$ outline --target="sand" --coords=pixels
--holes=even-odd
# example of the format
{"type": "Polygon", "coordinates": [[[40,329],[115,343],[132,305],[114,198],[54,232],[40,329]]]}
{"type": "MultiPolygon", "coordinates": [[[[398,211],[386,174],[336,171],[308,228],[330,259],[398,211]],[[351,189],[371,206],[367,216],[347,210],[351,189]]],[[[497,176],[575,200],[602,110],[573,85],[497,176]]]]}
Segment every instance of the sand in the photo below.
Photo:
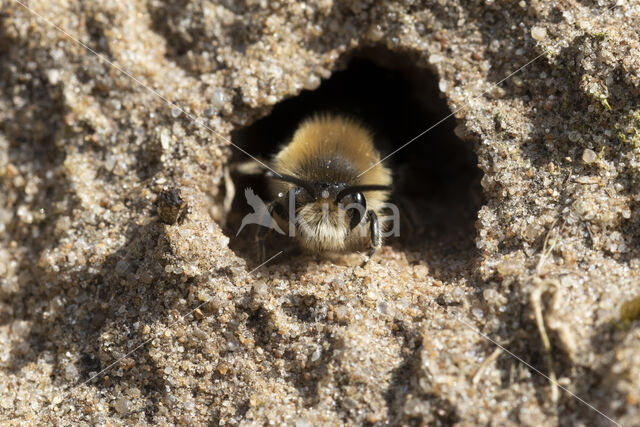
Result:
{"type": "MultiPolygon", "coordinates": [[[[302,2],[268,1],[27,1],[32,13],[14,0],[0,0],[0,423],[9,425],[262,424],[607,425],[640,425],[640,321],[637,308],[640,289],[640,5],[633,1],[568,1],[318,1],[302,2]],[[231,133],[269,114],[273,105],[306,89],[313,90],[344,65],[350,54],[368,45],[411,57],[417,66],[431,70],[458,124],[456,132],[477,155],[482,189],[480,207],[466,227],[427,227],[413,243],[390,242],[362,269],[360,254],[318,257],[288,251],[259,268],[247,251],[232,250],[234,235],[224,228],[229,213],[231,133]]],[[[431,220],[448,215],[435,205],[431,220]]]]}

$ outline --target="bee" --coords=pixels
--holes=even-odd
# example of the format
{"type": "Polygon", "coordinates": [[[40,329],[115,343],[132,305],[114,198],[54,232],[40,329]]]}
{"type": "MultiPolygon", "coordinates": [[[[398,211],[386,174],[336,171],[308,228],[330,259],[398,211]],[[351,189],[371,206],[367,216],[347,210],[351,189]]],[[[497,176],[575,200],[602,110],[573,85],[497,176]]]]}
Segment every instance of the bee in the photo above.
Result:
{"type": "MultiPolygon", "coordinates": [[[[264,173],[270,180],[269,186],[272,200],[267,206],[269,212],[283,230],[289,230],[289,235],[295,237],[302,248],[313,253],[354,251],[368,248],[367,262],[382,243],[381,233],[385,226],[382,211],[391,191],[392,178],[391,171],[380,163],[380,154],[375,148],[371,132],[354,120],[339,116],[319,115],[306,120],[298,127],[289,143],[276,155],[271,163],[271,170],[264,173]]],[[[265,258],[264,240],[269,229],[260,227],[257,234],[258,256],[261,261],[265,258]]]]}

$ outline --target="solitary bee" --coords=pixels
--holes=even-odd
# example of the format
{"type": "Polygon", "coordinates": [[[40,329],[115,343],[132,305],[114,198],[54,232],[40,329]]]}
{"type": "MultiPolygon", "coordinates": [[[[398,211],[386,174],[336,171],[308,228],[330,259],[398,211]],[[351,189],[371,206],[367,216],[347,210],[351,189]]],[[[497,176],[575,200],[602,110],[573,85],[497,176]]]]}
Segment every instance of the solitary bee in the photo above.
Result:
{"type": "MultiPolygon", "coordinates": [[[[381,213],[391,190],[392,179],[390,170],[380,163],[380,155],[374,146],[371,133],[355,121],[340,116],[317,116],[303,122],[296,131],[291,141],[276,155],[266,176],[271,179],[270,188],[273,200],[268,206],[268,211],[276,220],[283,230],[289,230],[303,248],[312,252],[341,252],[369,248],[365,264],[381,244],[381,230],[385,225],[381,213]]],[[[259,259],[265,259],[264,238],[269,229],[261,226],[257,235],[259,259]]]]}

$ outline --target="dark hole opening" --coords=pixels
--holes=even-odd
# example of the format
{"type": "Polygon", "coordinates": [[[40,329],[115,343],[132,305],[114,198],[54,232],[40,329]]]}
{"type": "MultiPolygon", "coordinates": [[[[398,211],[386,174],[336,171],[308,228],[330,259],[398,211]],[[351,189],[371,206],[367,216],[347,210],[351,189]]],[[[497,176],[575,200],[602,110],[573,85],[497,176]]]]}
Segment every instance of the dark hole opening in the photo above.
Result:
{"type": "MultiPolygon", "coordinates": [[[[377,147],[385,157],[451,113],[438,88],[437,78],[427,69],[417,67],[410,55],[395,54],[383,49],[371,49],[359,52],[351,57],[343,71],[337,71],[316,90],[304,91],[297,96],[280,102],[269,115],[232,134],[233,142],[259,158],[268,160],[290,139],[299,123],[307,117],[324,112],[345,115],[356,119],[372,130],[377,147]]],[[[474,226],[477,212],[482,203],[481,176],[471,141],[462,141],[454,132],[456,120],[450,117],[389,158],[385,163],[394,171],[394,201],[400,202],[401,214],[412,219],[413,225],[411,229],[402,222],[401,236],[386,243],[403,249],[422,251],[431,248],[436,250],[435,256],[473,250],[475,233],[474,226]]],[[[243,216],[251,211],[244,198],[244,189],[249,185],[261,196],[266,196],[265,182],[234,174],[236,196],[226,225],[235,251],[248,258],[253,258],[255,229],[245,230],[236,238],[235,236],[243,216]]],[[[237,152],[235,162],[247,161],[246,155],[237,152]]],[[[276,251],[283,248],[271,248],[276,251]]]]}

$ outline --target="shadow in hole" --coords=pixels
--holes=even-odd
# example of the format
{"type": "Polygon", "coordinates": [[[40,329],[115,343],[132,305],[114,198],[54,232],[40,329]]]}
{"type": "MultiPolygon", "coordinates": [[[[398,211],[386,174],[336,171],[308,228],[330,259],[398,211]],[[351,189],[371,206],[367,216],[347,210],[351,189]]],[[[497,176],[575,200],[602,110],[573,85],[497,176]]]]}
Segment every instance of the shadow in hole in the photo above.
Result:
{"type": "MultiPolygon", "coordinates": [[[[251,154],[263,159],[269,159],[288,141],[301,121],[318,113],[340,114],[355,118],[373,131],[376,145],[383,154],[391,153],[448,115],[450,111],[440,95],[436,78],[430,71],[416,67],[412,55],[398,55],[381,48],[368,48],[350,56],[346,70],[336,72],[315,91],[303,91],[300,95],[277,104],[270,115],[232,134],[233,141],[251,154]]],[[[461,140],[454,135],[455,119],[449,118],[395,154],[386,162],[394,171],[394,198],[409,206],[416,224],[415,230],[401,230],[401,238],[389,243],[403,250],[429,251],[434,258],[450,257],[457,258],[464,264],[475,258],[474,227],[477,212],[482,202],[480,174],[471,144],[461,140]]],[[[231,237],[231,248],[247,260],[255,258],[254,234],[245,230],[235,239],[241,220],[249,211],[244,195],[244,189],[250,185],[263,200],[268,200],[264,180],[243,176],[234,176],[236,195],[228,220],[227,234],[231,237]]],[[[270,253],[277,252],[287,239],[277,238],[277,245],[272,245],[270,253]]],[[[460,273],[460,262],[451,262],[452,270],[442,274],[460,273]]],[[[235,162],[247,161],[242,155],[236,155],[235,162]]]]}

